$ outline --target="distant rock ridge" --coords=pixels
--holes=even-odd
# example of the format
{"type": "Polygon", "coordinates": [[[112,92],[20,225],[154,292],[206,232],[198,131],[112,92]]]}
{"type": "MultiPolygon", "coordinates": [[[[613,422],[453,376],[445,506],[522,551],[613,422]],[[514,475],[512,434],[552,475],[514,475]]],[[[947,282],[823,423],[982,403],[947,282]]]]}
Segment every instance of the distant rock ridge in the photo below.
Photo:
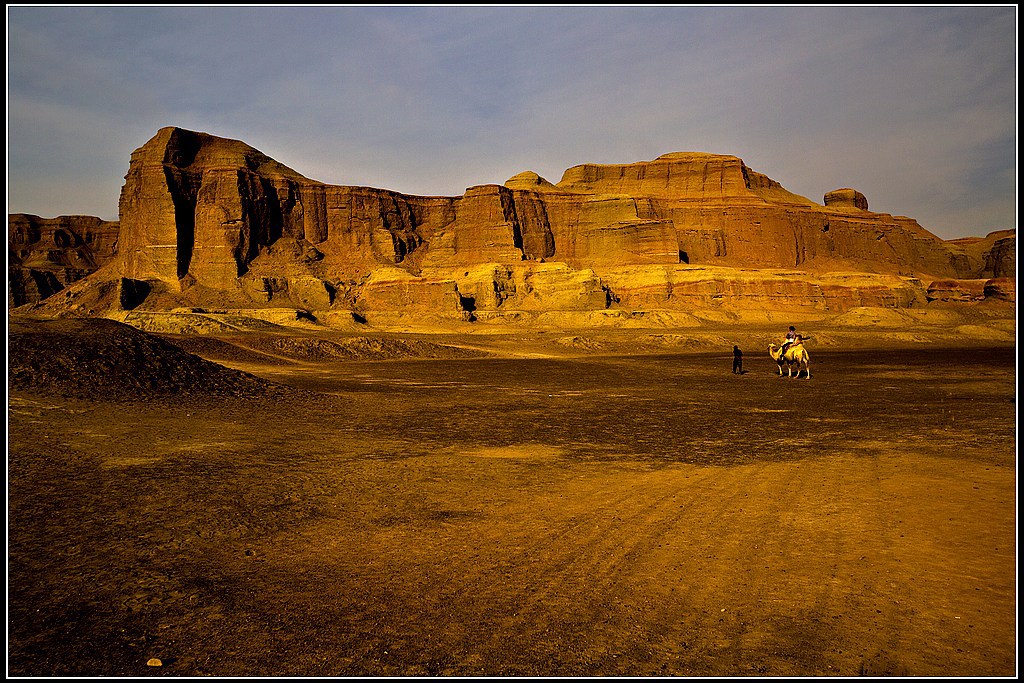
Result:
{"type": "Polygon", "coordinates": [[[120,233],[113,259],[52,305],[61,310],[137,307],[156,309],[184,305],[293,306],[307,310],[420,311],[473,319],[514,311],[599,310],[640,306],[667,309],[694,306],[765,305],[763,288],[775,289],[780,305],[793,293],[790,283],[757,282],[738,275],[718,298],[693,296],[708,285],[701,268],[714,269],[717,282],[728,269],[788,269],[814,276],[837,272],[875,274],[878,296],[846,292],[819,297],[822,307],[872,303],[907,305],[927,301],[927,283],[933,280],[977,279],[1005,274],[1016,244],[958,243],[941,241],[910,218],[869,212],[863,194],[848,188],[828,193],[822,206],[794,193],[730,155],[674,151],[651,161],[622,164],[583,164],[567,169],[556,185],[527,170],[500,184],[478,185],[455,197],[425,197],[366,187],[329,185],[309,179],[242,142],[168,126],[133,153],[120,197],[120,233]]]}
{"type": "Polygon", "coordinates": [[[984,278],[1016,278],[1016,241],[1015,230],[1002,230],[993,232],[983,238],[963,238],[949,241],[949,244],[958,246],[970,255],[972,259],[979,260],[984,264],[980,275],[984,278]]]}
{"type": "Polygon", "coordinates": [[[48,219],[28,214],[8,214],[8,305],[13,307],[42,300],[63,289],[68,285],[92,273],[115,258],[118,251],[119,224],[91,216],[62,216],[48,219]]]}

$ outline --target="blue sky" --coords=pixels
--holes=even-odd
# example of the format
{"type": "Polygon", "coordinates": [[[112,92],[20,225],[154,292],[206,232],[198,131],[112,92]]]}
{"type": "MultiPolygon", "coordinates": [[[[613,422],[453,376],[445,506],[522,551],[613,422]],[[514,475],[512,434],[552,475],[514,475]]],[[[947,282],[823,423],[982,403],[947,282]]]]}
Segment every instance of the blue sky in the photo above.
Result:
{"type": "Polygon", "coordinates": [[[566,168],[581,163],[632,163],[678,150],[733,154],[792,191],[820,203],[829,190],[852,186],[865,194],[873,211],[909,216],[944,240],[1016,227],[1017,6],[812,7],[582,6],[373,6],[75,7],[8,5],[7,191],[9,213],[88,214],[116,220],[119,194],[132,152],[168,124],[241,140],[314,180],[340,185],[363,185],[422,195],[460,195],[471,185],[500,182],[529,169],[556,183],[566,168]]]}

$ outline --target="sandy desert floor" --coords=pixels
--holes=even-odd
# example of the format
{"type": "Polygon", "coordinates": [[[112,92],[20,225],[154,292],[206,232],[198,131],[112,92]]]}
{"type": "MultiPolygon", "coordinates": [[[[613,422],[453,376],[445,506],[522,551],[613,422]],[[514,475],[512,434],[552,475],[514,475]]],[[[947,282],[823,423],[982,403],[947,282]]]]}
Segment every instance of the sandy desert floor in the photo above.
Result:
{"type": "Polygon", "coordinates": [[[273,357],[215,339],[175,340],[191,350],[298,390],[273,397],[189,396],[130,400],[13,389],[8,409],[8,674],[18,676],[269,676],[273,675],[522,676],[1014,676],[1016,672],[1016,350],[1012,344],[972,349],[931,347],[837,350],[812,347],[812,380],[780,379],[767,354],[747,348],[743,375],[731,373],[731,349],[693,353],[614,353],[616,346],[577,336],[557,355],[547,345],[506,337],[489,345],[499,356],[377,360],[273,357]]]}

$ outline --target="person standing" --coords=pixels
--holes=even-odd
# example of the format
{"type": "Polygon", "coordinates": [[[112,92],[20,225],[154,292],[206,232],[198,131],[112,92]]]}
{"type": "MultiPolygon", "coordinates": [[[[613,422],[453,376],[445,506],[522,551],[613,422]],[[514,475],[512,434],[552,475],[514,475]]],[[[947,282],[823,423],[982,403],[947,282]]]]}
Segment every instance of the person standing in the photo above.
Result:
{"type": "Polygon", "coordinates": [[[734,374],[743,374],[742,367],[742,352],[737,345],[734,345],[733,373],[734,374]]]}

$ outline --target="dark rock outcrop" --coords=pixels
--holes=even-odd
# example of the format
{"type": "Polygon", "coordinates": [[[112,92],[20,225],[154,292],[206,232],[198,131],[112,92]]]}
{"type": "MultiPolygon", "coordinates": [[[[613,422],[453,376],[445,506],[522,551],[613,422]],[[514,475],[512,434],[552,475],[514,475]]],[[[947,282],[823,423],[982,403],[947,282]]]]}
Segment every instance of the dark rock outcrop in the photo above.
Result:
{"type": "Polygon", "coordinates": [[[29,390],[75,397],[133,400],[150,397],[185,398],[199,396],[236,396],[249,398],[290,392],[289,388],[203,359],[155,336],[118,322],[100,319],[62,320],[43,320],[14,316],[9,322],[8,347],[10,387],[15,390],[29,390]]]}
{"type": "Polygon", "coordinates": [[[986,280],[958,280],[950,279],[935,281],[929,284],[927,291],[927,297],[929,301],[938,301],[948,303],[963,303],[980,301],[985,298],[986,280]]]}
{"type": "Polygon", "coordinates": [[[12,307],[40,301],[63,289],[68,285],[96,271],[117,256],[119,224],[90,216],[63,216],[47,219],[28,214],[9,214],[8,219],[9,252],[8,269],[8,305],[12,307]]]}
{"type": "Polygon", "coordinates": [[[1015,278],[1009,277],[999,277],[985,281],[983,293],[985,299],[1015,302],[1015,278]]]}

